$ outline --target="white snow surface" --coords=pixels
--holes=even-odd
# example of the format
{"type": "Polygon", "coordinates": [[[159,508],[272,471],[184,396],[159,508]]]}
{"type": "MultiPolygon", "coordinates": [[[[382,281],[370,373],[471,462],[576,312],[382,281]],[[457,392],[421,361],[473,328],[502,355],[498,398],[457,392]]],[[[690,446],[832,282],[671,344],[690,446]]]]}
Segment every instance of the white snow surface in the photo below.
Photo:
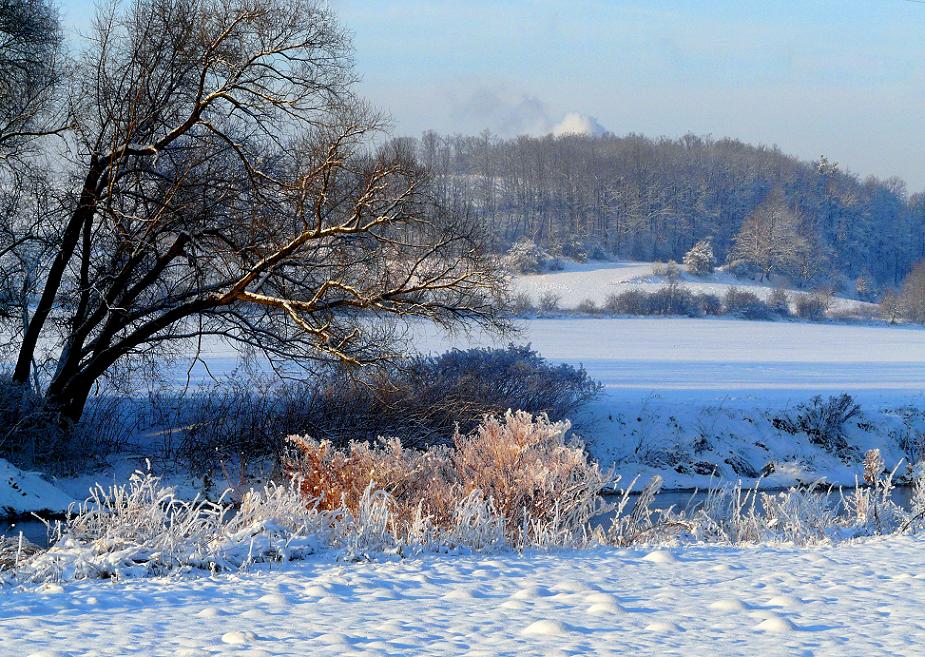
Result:
{"type": "Polygon", "coordinates": [[[582,551],[531,552],[521,555],[430,556],[393,561],[342,564],[320,559],[217,577],[148,578],[106,583],[94,580],[6,589],[0,596],[0,655],[93,657],[142,655],[146,657],[329,655],[383,656],[432,655],[708,655],[912,655],[925,641],[925,624],[919,602],[925,595],[925,545],[920,537],[889,537],[817,548],[767,547],[691,547],[671,552],[671,559],[647,559],[649,551],[606,548],[582,551]]]}
{"type": "MultiPolygon", "coordinates": [[[[665,278],[653,272],[658,263],[651,262],[619,261],[590,261],[582,263],[565,260],[561,262],[562,270],[537,274],[517,275],[512,280],[514,290],[527,293],[535,303],[542,293],[551,292],[560,296],[560,308],[573,310],[582,300],[590,300],[601,306],[610,294],[617,294],[634,288],[651,292],[663,287],[667,282],[665,278]]],[[[757,281],[745,278],[739,278],[721,269],[710,275],[698,276],[690,275],[681,267],[681,284],[693,292],[714,294],[722,297],[732,286],[754,292],[759,298],[766,299],[779,281],[757,281]]],[[[834,297],[832,309],[837,311],[850,310],[865,310],[872,313],[876,305],[844,297],[834,297]]],[[[792,301],[795,296],[809,294],[804,290],[788,290],[792,301]]]]}
{"type": "Polygon", "coordinates": [[[17,516],[31,513],[47,512],[62,513],[75,499],[43,478],[39,473],[22,471],[4,459],[0,459],[0,518],[7,516],[17,516]]]}
{"type": "MultiPolygon", "coordinates": [[[[845,426],[846,436],[861,456],[866,449],[880,448],[889,466],[917,457],[908,448],[925,434],[925,330],[915,327],[747,321],[728,319],[636,318],[555,318],[523,320],[514,342],[525,343],[552,361],[584,366],[591,377],[604,383],[602,395],[574,419],[592,454],[606,466],[613,465],[626,483],[638,474],[643,482],[653,474],[663,475],[666,488],[702,488],[711,484],[711,465],[720,479],[752,481],[742,462],[758,473],[773,461],[774,472],[763,479],[763,486],[787,486],[824,477],[834,483],[852,485],[860,469],[811,443],[807,435],[790,435],[772,426],[775,419],[794,414],[815,395],[826,397],[848,392],[861,405],[863,414],[845,426]],[[737,472],[728,461],[740,464],[737,472]]],[[[422,330],[416,344],[421,351],[438,353],[450,347],[503,346],[506,340],[480,333],[448,336],[437,330],[422,330]]]]}

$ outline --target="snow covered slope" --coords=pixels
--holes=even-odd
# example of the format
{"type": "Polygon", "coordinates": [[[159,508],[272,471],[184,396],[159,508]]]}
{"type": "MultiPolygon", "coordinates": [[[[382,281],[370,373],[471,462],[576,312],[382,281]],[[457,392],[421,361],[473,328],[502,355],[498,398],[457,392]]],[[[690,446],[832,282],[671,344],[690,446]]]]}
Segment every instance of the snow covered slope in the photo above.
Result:
{"type": "Polygon", "coordinates": [[[925,641],[920,601],[925,595],[925,542],[918,538],[894,537],[813,549],[785,547],[691,547],[678,552],[607,549],[542,553],[412,558],[391,562],[336,564],[320,560],[213,578],[152,578],[112,583],[95,580],[4,590],[0,596],[0,654],[28,657],[102,656],[189,657],[204,655],[272,656],[279,655],[355,656],[458,655],[508,656],[531,655],[815,655],[913,655],[925,641]]]}
{"type": "MultiPolygon", "coordinates": [[[[551,292],[560,296],[560,306],[564,309],[574,309],[582,300],[590,300],[601,306],[608,296],[632,289],[655,291],[666,284],[666,279],[653,271],[657,263],[647,262],[625,262],[591,261],[584,263],[564,261],[562,271],[515,276],[513,280],[513,290],[527,293],[535,304],[543,292],[551,292]]],[[[765,300],[774,288],[771,284],[736,277],[723,271],[704,276],[694,276],[682,271],[681,278],[682,284],[691,291],[714,294],[722,297],[731,286],[748,290],[765,300]]],[[[839,311],[861,309],[873,312],[875,305],[837,296],[833,301],[832,310],[839,311]]],[[[807,294],[807,291],[789,290],[790,296],[807,294]]]]}
{"type": "Polygon", "coordinates": [[[22,471],[3,459],[0,459],[0,517],[27,514],[33,512],[45,512],[62,513],[74,499],[41,477],[38,473],[22,471]]]}

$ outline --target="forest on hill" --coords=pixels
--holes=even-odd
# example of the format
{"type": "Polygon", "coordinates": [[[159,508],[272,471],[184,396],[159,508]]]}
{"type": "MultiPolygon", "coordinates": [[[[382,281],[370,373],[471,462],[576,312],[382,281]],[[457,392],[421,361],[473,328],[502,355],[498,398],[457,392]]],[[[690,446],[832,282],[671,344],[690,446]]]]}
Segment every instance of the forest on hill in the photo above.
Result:
{"type": "Polygon", "coordinates": [[[909,194],[902,179],[862,178],[824,157],[808,163],[770,147],[748,145],[736,140],[686,135],[678,139],[626,135],[497,138],[486,132],[478,136],[445,136],[427,131],[421,138],[406,140],[435,178],[435,191],[441,203],[452,208],[465,207],[492,227],[496,249],[503,252],[525,237],[551,253],[572,257],[618,257],[642,260],[680,260],[697,241],[710,238],[718,263],[741,264],[742,251],[764,251],[768,262],[777,262],[776,273],[789,276],[797,286],[826,286],[853,289],[858,282],[872,295],[899,285],[916,262],[925,256],[925,193],[909,194]]]}

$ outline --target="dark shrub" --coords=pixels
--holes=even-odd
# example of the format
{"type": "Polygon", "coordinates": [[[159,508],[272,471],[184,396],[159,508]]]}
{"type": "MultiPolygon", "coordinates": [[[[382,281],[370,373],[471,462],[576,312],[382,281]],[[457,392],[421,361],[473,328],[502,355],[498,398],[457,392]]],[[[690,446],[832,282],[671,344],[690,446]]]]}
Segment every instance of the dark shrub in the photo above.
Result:
{"type": "Polygon", "coordinates": [[[844,434],[844,426],[850,420],[860,415],[860,407],[849,394],[842,394],[823,400],[821,396],[815,396],[809,402],[798,405],[794,415],[776,418],[771,422],[775,427],[790,434],[805,433],[813,443],[846,460],[856,455],[856,451],[848,442],[844,434]]]}
{"type": "Polygon", "coordinates": [[[180,446],[180,455],[202,471],[213,467],[217,459],[240,457],[248,460],[280,456],[286,435],[301,434],[343,446],[351,440],[370,441],[382,436],[398,436],[406,446],[414,447],[451,442],[457,424],[464,433],[474,429],[486,414],[502,414],[509,409],[525,410],[533,414],[546,413],[552,421],[564,419],[595,396],[601,388],[582,368],[551,364],[527,346],[511,346],[505,349],[453,350],[442,355],[413,358],[387,371],[379,370],[354,378],[337,373],[313,382],[283,382],[267,379],[240,379],[217,386],[212,392],[189,398],[187,428],[180,446]]]}
{"type": "Polygon", "coordinates": [[[781,288],[775,288],[768,297],[767,304],[771,312],[781,316],[785,317],[790,315],[790,301],[789,296],[785,290],[781,288]]]}
{"type": "Polygon", "coordinates": [[[799,295],[796,301],[796,315],[802,319],[812,321],[819,321],[824,320],[831,304],[831,300],[827,295],[815,293],[811,295],[799,295]]]}
{"type": "Polygon", "coordinates": [[[763,301],[753,292],[731,287],[727,291],[724,297],[724,307],[726,314],[734,315],[746,319],[755,320],[770,319],[772,314],[767,304],[763,301]]]}
{"type": "Polygon", "coordinates": [[[8,375],[0,374],[0,456],[22,467],[37,467],[60,474],[69,474],[75,472],[89,461],[119,449],[127,436],[137,430],[139,419],[138,409],[134,407],[123,397],[111,394],[90,396],[81,419],[77,424],[64,421],[56,410],[46,405],[45,401],[30,388],[11,384],[8,375]]]}
{"type": "Polygon", "coordinates": [[[538,302],[539,310],[543,312],[554,312],[559,310],[561,298],[559,294],[551,291],[545,291],[540,296],[538,302]]]}
{"type": "Polygon", "coordinates": [[[695,300],[699,308],[699,314],[709,316],[714,316],[722,314],[722,304],[720,299],[717,295],[710,293],[700,293],[695,296],[695,300]]]}
{"type": "Polygon", "coordinates": [[[527,292],[522,291],[516,293],[512,296],[510,304],[511,310],[514,314],[526,314],[535,311],[531,297],[527,292]]]}
{"type": "Polygon", "coordinates": [[[584,299],[577,305],[576,309],[579,313],[596,315],[601,313],[601,309],[593,300],[589,299],[584,299]]]}
{"type": "Polygon", "coordinates": [[[648,296],[644,291],[637,289],[631,289],[620,293],[609,295],[605,301],[604,308],[608,311],[616,314],[643,315],[649,314],[648,296]]]}

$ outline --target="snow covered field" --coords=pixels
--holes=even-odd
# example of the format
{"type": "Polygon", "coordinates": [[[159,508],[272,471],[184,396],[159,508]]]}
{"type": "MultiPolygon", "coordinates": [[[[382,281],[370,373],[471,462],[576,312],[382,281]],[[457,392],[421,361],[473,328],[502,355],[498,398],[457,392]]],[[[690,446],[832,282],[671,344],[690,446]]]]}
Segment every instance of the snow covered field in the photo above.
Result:
{"type": "MultiPolygon", "coordinates": [[[[719,478],[751,480],[771,461],[777,467],[763,482],[770,486],[786,486],[824,476],[836,483],[852,484],[859,469],[811,444],[806,436],[786,434],[773,426],[773,420],[795,412],[796,406],[814,397],[850,393],[862,408],[863,415],[845,429],[859,451],[880,447],[890,468],[902,458],[910,460],[908,446],[925,437],[925,332],[921,328],[709,319],[556,319],[523,320],[517,341],[527,343],[548,359],[584,366],[590,375],[604,384],[604,392],[583,415],[575,418],[593,454],[628,479],[661,473],[668,487],[708,486],[713,465],[719,478]]],[[[441,351],[449,347],[502,345],[504,341],[485,335],[449,336],[430,330],[416,342],[422,351],[441,351]]]]}
{"type": "MultiPolygon", "coordinates": [[[[539,274],[520,275],[514,278],[513,285],[516,291],[528,293],[534,304],[544,292],[551,292],[560,296],[560,308],[573,310],[582,300],[590,300],[601,306],[609,295],[635,289],[651,292],[663,287],[667,282],[664,276],[656,275],[653,270],[658,264],[651,262],[623,262],[591,261],[583,263],[562,261],[562,270],[539,274]]],[[[682,271],[681,283],[693,292],[714,294],[721,297],[732,287],[749,290],[765,300],[774,288],[771,283],[739,278],[722,271],[703,276],[693,276],[682,271]]],[[[873,310],[876,305],[842,297],[834,297],[832,309],[837,311],[862,309],[873,310]]],[[[790,296],[808,294],[801,290],[787,290],[790,296]]]]}
{"type": "Polygon", "coordinates": [[[925,642],[925,617],[918,602],[925,596],[925,545],[921,538],[893,537],[819,548],[763,547],[747,548],[695,547],[673,552],[610,549],[474,556],[438,556],[383,562],[341,564],[320,560],[285,565],[279,570],[194,578],[132,580],[109,584],[97,580],[3,590],[0,596],[0,654],[21,657],[193,656],[416,655],[752,655],[771,656],[914,655],[925,642]]]}

